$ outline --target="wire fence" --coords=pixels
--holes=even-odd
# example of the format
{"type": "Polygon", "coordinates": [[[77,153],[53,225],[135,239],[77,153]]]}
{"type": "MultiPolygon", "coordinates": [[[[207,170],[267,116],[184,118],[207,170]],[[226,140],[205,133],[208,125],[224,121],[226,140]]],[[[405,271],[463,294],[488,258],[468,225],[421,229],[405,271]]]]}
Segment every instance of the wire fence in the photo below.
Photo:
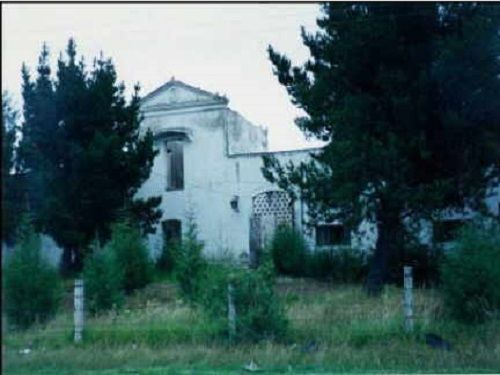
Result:
{"type": "MultiPolygon", "coordinates": [[[[73,294],[74,303],[72,307],[66,306],[51,320],[45,323],[40,323],[25,331],[9,328],[5,313],[2,314],[2,331],[5,337],[20,340],[20,344],[46,339],[50,340],[59,339],[65,342],[97,341],[131,343],[140,341],[156,343],[164,341],[176,342],[203,341],[224,338],[231,340],[242,335],[253,340],[265,337],[265,331],[255,331],[239,321],[239,311],[235,304],[234,293],[234,286],[228,285],[226,313],[211,319],[199,309],[179,300],[174,291],[170,290],[173,295],[167,301],[147,300],[141,304],[133,306],[126,305],[100,314],[91,314],[85,301],[83,281],[76,281],[73,294]]],[[[356,332],[368,327],[372,330],[396,333],[405,331],[412,332],[415,326],[426,325],[433,321],[440,310],[439,304],[434,303],[433,298],[412,295],[411,271],[407,270],[405,286],[399,299],[393,294],[388,297],[383,295],[376,310],[370,309],[369,301],[358,296],[351,298],[352,306],[330,306],[331,300],[322,300],[321,292],[334,293],[334,289],[317,290],[313,296],[317,302],[305,298],[306,292],[301,300],[295,294],[301,291],[282,291],[278,298],[285,303],[286,316],[290,327],[303,335],[325,337],[333,335],[335,331],[356,332]],[[291,303],[287,303],[286,298],[293,296],[291,303]]]]}

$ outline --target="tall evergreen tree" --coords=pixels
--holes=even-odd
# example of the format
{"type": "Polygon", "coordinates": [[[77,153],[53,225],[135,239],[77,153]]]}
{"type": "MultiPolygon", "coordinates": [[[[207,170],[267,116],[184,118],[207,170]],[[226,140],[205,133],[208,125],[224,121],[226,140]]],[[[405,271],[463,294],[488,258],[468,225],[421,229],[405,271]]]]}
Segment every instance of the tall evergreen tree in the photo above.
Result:
{"type": "Polygon", "coordinates": [[[269,56],[280,83],[285,86],[294,103],[308,114],[296,120],[297,126],[307,134],[328,142],[310,163],[298,165],[280,165],[274,158],[265,158],[263,172],[266,177],[309,201],[313,217],[338,218],[355,227],[365,218],[376,224],[378,234],[374,256],[367,284],[369,293],[377,294],[382,284],[391,280],[391,264],[398,264],[410,232],[404,223],[432,218],[440,210],[447,208],[462,210],[466,207],[479,209],[489,187],[498,183],[500,168],[500,72],[499,24],[500,8],[494,5],[471,3],[412,3],[329,3],[321,6],[322,15],[317,21],[320,31],[312,35],[302,30],[303,43],[308,47],[311,57],[303,66],[293,66],[288,58],[269,47],[269,56]]]}
{"type": "Polygon", "coordinates": [[[30,78],[27,69],[23,66],[24,123],[22,129],[23,138],[20,147],[22,166],[28,173],[30,183],[29,200],[39,230],[52,236],[64,250],[62,265],[65,270],[80,270],[85,250],[97,235],[103,241],[109,237],[111,223],[124,215],[132,215],[141,220],[145,231],[152,231],[151,224],[159,219],[160,213],[158,209],[160,198],[152,198],[146,201],[134,199],[134,195],[149,175],[155,155],[152,133],[140,134],[139,87],[135,86],[133,96],[128,103],[125,97],[125,85],[117,82],[117,75],[112,61],[101,56],[95,60],[91,70],[87,71],[83,58],[78,62],[75,42],[70,38],[65,55],[59,58],[56,79],[51,78],[47,46],[43,47],[39,62],[37,79],[33,82],[30,78]]]}
{"type": "Polygon", "coordinates": [[[15,168],[15,149],[18,115],[17,111],[13,108],[10,96],[8,92],[3,92],[2,95],[2,193],[2,241],[12,245],[15,240],[17,229],[20,223],[23,209],[23,188],[22,181],[13,173],[15,168]]]}

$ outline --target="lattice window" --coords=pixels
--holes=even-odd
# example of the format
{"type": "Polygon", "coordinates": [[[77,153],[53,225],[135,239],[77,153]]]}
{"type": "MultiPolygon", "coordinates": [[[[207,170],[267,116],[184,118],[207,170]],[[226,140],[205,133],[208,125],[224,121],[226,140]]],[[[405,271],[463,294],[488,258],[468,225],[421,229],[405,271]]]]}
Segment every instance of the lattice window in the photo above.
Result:
{"type": "Polygon", "coordinates": [[[291,197],[286,192],[278,191],[268,191],[258,195],[253,198],[253,214],[258,217],[267,216],[274,216],[277,222],[283,223],[284,222],[291,224],[293,219],[293,203],[291,197]]]}

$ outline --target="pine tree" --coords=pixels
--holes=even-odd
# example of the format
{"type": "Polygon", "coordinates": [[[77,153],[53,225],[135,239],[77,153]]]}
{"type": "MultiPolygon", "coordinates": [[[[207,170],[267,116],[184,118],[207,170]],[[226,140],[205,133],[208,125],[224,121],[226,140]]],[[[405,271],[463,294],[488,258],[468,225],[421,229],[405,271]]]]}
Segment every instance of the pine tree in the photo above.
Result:
{"type": "Polygon", "coordinates": [[[382,284],[392,280],[391,265],[398,264],[410,232],[402,222],[430,218],[439,210],[446,208],[480,208],[488,187],[498,182],[500,167],[500,123],[499,8],[493,5],[416,3],[369,3],[330,3],[321,6],[322,15],[317,21],[320,31],[312,36],[302,30],[303,43],[309,48],[311,58],[302,66],[293,66],[290,60],[269,47],[269,55],[280,83],[285,86],[294,103],[308,114],[296,120],[298,127],[308,135],[329,142],[308,164],[282,166],[274,158],[265,158],[263,172],[266,177],[309,201],[313,218],[338,218],[355,227],[365,218],[376,224],[378,237],[367,285],[370,293],[377,294],[382,284]]]}
{"type": "Polygon", "coordinates": [[[2,94],[2,193],[2,240],[11,245],[14,243],[17,229],[20,223],[23,209],[23,186],[22,181],[13,173],[16,165],[15,149],[18,115],[17,111],[13,108],[10,95],[7,91],[2,94]]]}
{"type": "Polygon", "coordinates": [[[95,60],[92,69],[87,71],[83,58],[78,62],[75,42],[70,38],[65,55],[59,58],[56,78],[51,80],[47,46],[43,47],[39,62],[37,79],[32,82],[26,68],[23,68],[23,87],[24,111],[23,138],[21,144],[23,168],[28,172],[30,183],[30,203],[39,230],[52,236],[64,250],[62,266],[66,270],[80,270],[85,250],[96,236],[102,241],[109,239],[111,223],[128,214],[142,220],[146,230],[151,230],[151,224],[158,220],[160,212],[156,208],[160,202],[160,198],[153,198],[147,201],[134,199],[134,195],[149,175],[156,152],[153,148],[153,139],[150,131],[140,135],[139,86],[135,86],[133,96],[128,103],[125,97],[125,85],[117,82],[117,75],[112,61],[101,56],[95,60]]]}

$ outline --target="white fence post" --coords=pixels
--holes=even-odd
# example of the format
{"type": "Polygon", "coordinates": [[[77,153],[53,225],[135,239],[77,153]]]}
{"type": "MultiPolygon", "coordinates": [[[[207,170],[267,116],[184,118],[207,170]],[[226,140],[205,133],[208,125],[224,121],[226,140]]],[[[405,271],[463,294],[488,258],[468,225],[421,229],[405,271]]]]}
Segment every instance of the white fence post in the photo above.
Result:
{"type": "Polygon", "coordinates": [[[404,305],[405,327],[405,332],[413,332],[413,302],[412,289],[413,285],[412,272],[412,266],[404,266],[404,305]]]}
{"type": "Polygon", "coordinates": [[[233,286],[230,282],[228,285],[228,327],[229,337],[231,341],[235,337],[236,331],[236,311],[234,301],[234,288],[233,286]]]}
{"type": "Polygon", "coordinates": [[[74,340],[77,344],[82,341],[82,334],[84,323],[84,283],[82,279],[76,279],[74,286],[74,340]]]}

